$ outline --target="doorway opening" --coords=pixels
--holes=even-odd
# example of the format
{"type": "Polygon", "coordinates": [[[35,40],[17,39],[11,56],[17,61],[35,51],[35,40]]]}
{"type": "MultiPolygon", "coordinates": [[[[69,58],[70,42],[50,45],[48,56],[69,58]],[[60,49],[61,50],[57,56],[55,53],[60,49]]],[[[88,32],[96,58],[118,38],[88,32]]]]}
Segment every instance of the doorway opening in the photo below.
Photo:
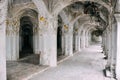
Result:
{"type": "Polygon", "coordinates": [[[28,57],[26,56],[28,56],[32,54],[33,54],[33,25],[30,19],[30,17],[26,16],[25,16],[21,18],[20,21],[20,46],[21,44],[20,49],[20,56],[19,54],[20,58],[28,57]]]}
{"type": "Polygon", "coordinates": [[[64,43],[63,45],[64,41],[63,33],[65,32],[62,31],[63,23],[62,19],[60,15],[58,15],[58,22],[57,35],[57,61],[59,61],[63,59],[64,59],[65,56],[63,48],[64,48],[64,43]]]}
{"type": "Polygon", "coordinates": [[[57,34],[57,55],[58,57],[62,55],[62,32],[61,27],[58,27],[57,34]]]}

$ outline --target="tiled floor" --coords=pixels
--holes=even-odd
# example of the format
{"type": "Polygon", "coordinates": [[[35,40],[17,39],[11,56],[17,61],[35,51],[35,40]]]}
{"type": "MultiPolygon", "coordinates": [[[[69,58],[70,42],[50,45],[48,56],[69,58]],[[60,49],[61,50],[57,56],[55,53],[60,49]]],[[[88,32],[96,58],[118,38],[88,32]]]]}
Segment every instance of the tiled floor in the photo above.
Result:
{"type": "Polygon", "coordinates": [[[51,68],[41,73],[34,76],[33,78],[29,79],[30,80],[111,80],[111,79],[104,77],[103,72],[104,67],[106,63],[107,62],[103,59],[104,55],[101,52],[101,47],[98,45],[94,46],[92,46],[76,54],[72,57],[71,57],[65,61],[61,63],[56,67],[55,68],[51,68]]]}

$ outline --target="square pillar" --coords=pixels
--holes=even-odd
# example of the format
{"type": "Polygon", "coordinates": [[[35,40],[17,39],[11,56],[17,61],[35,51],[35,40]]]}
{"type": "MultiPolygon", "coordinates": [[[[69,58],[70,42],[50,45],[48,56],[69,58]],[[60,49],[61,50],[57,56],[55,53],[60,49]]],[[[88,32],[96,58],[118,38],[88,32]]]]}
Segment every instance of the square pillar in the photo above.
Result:
{"type": "Polygon", "coordinates": [[[111,29],[112,33],[112,40],[111,44],[112,42],[111,51],[112,55],[111,56],[111,76],[112,78],[116,78],[116,69],[115,71],[116,64],[116,60],[117,46],[117,35],[116,37],[117,33],[117,28],[116,23],[113,23],[112,26],[112,31],[111,29]]]}
{"type": "Polygon", "coordinates": [[[0,1],[0,10],[1,8],[0,13],[0,80],[7,80],[6,73],[6,22],[7,8],[7,0],[2,0],[4,1],[0,1]]]}
{"type": "Polygon", "coordinates": [[[65,55],[69,56],[73,56],[73,35],[71,34],[65,34],[65,55]]]}
{"type": "Polygon", "coordinates": [[[106,48],[107,52],[106,50],[107,56],[107,63],[105,67],[105,73],[107,77],[111,77],[112,78],[111,68],[111,64],[112,52],[112,48],[111,50],[112,44],[112,37],[111,33],[112,33],[110,29],[110,28],[109,26],[106,30],[106,48]]]}
{"type": "Polygon", "coordinates": [[[0,24],[0,80],[6,80],[6,36],[5,38],[6,34],[5,29],[6,25],[5,27],[5,22],[2,24],[0,24]]]}
{"type": "Polygon", "coordinates": [[[52,67],[58,66],[57,65],[57,36],[54,34],[43,34],[42,41],[42,46],[43,44],[42,48],[42,52],[40,58],[40,64],[44,65],[48,65],[52,67]]]}
{"type": "Polygon", "coordinates": [[[12,47],[11,52],[12,50],[11,59],[13,61],[17,61],[19,58],[19,53],[16,52],[18,52],[17,49],[18,51],[17,46],[20,46],[16,44],[18,44],[17,41],[17,36],[15,32],[12,36],[12,42],[11,40],[12,44],[11,43],[12,47]]]}
{"type": "Polygon", "coordinates": [[[120,14],[115,14],[115,15],[117,22],[117,48],[116,61],[116,75],[117,79],[120,79],[120,14]]]}
{"type": "Polygon", "coordinates": [[[56,18],[52,18],[48,19],[47,23],[45,20],[45,24],[41,24],[44,23],[43,21],[40,25],[42,27],[44,27],[40,30],[42,31],[38,34],[40,34],[39,39],[41,39],[41,48],[40,63],[42,65],[49,65],[51,67],[56,67],[57,65],[57,18],[55,17],[56,18]]]}
{"type": "Polygon", "coordinates": [[[81,44],[81,48],[84,49],[85,47],[85,43],[86,45],[85,41],[86,37],[85,39],[85,31],[83,31],[81,38],[81,42],[82,40],[81,44]]]}
{"type": "Polygon", "coordinates": [[[81,51],[80,42],[80,36],[79,35],[75,35],[75,51],[78,51],[76,52],[81,51]]]}
{"type": "Polygon", "coordinates": [[[64,56],[65,52],[65,37],[62,33],[62,53],[64,56]]]}

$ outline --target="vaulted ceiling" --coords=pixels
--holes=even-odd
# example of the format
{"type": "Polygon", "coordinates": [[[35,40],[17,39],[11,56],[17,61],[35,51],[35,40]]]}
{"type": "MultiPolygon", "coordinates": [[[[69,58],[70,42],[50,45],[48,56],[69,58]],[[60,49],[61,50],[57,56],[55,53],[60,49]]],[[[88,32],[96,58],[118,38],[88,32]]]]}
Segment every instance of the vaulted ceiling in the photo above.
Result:
{"type": "Polygon", "coordinates": [[[84,22],[85,18],[87,20],[94,19],[92,21],[98,22],[100,25],[98,26],[102,26],[102,27],[98,27],[101,28],[103,28],[101,29],[105,28],[108,24],[109,22],[109,11],[107,10],[108,9],[103,6],[97,3],[86,1],[82,2],[76,2],[70,5],[63,9],[66,14],[67,15],[71,15],[73,20],[75,18],[77,18],[75,17],[85,14],[87,15],[85,16],[84,17],[79,19],[79,20],[83,20],[84,22]],[[106,26],[104,28],[103,25],[104,26],[106,26]]]}
{"type": "MultiPolygon", "coordinates": [[[[73,20],[77,17],[81,15],[86,14],[87,16],[86,18],[85,16],[84,19],[85,19],[88,20],[88,17],[89,15],[89,20],[91,19],[93,19],[93,21],[98,22],[99,22],[100,25],[98,25],[103,27],[101,28],[106,28],[104,27],[108,26],[109,22],[109,20],[110,8],[108,11],[108,8],[114,7],[116,3],[117,0],[96,0],[98,1],[94,0],[43,0],[43,2],[44,2],[46,6],[45,6],[50,13],[52,13],[56,10],[58,6],[61,6],[62,8],[62,4],[64,6],[65,4],[66,6],[66,4],[71,2],[73,4],[68,5],[62,9],[68,17],[71,16],[70,19],[73,20]],[[103,5],[99,4],[103,2],[103,5]]],[[[11,7],[11,4],[17,4],[21,3],[32,2],[32,0],[9,0],[9,4],[11,7]]],[[[82,18],[78,19],[79,20],[81,19],[82,21],[83,19],[83,18],[82,18]]],[[[113,10],[114,13],[114,8],[113,10]]]]}

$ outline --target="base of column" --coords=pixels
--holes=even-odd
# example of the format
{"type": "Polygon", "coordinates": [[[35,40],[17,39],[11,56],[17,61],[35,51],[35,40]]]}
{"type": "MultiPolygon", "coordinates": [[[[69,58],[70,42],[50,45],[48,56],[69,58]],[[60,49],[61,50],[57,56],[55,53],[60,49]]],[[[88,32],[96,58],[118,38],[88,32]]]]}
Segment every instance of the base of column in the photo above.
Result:
{"type": "Polygon", "coordinates": [[[107,68],[103,70],[105,76],[111,78],[111,73],[109,69],[107,68]]]}
{"type": "Polygon", "coordinates": [[[114,69],[111,71],[110,67],[103,70],[103,71],[106,77],[111,78],[114,80],[115,79],[116,80],[116,78],[115,69],[114,69]]]}

